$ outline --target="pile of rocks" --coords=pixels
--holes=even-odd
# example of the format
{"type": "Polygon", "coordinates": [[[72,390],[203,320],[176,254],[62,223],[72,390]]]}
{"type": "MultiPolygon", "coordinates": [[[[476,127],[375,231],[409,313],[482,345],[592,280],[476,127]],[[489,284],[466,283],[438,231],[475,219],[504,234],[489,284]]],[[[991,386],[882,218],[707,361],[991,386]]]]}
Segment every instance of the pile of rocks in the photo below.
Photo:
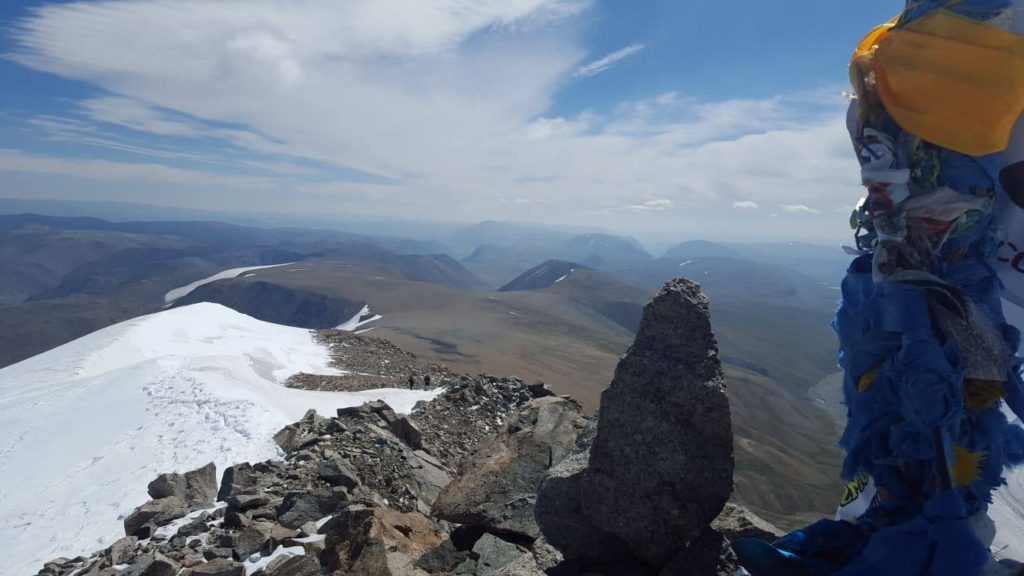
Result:
{"type": "MultiPolygon", "coordinates": [[[[49,561],[39,573],[51,576],[81,576],[125,574],[129,576],[222,576],[260,573],[270,576],[316,576],[324,569],[337,574],[395,575],[432,573],[414,565],[423,555],[453,541],[448,534],[459,527],[431,516],[433,503],[455,473],[426,449],[425,438],[430,438],[443,454],[462,454],[468,438],[486,438],[520,405],[531,400],[529,388],[519,381],[484,377],[461,380],[420,411],[424,422],[397,413],[380,401],[340,410],[335,417],[324,417],[310,410],[300,421],[281,429],[274,438],[285,454],[283,460],[238,464],[225,470],[218,488],[216,468],[212,464],[185,474],[163,474],[149,485],[151,499],[125,518],[126,537],[92,556],[49,561]],[[480,408],[455,422],[463,428],[458,435],[431,428],[445,415],[463,406],[470,390],[480,408]]],[[[497,566],[508,548],[479,534],[453,540],[469,548],[465,560],[497,566]]]]}
{"type": "Polygon", "coordinates": [[[496,576],[653,575],[734,575],[737,567],[727,544],[730,537],[776,538],[778,531],[740,508],[725,505],[732,489],[732,441],[729,411],[706,302],[696,285],[675,281],[648,306],[635,343],[618,367],[612,386],[603,394],[600,417],[586,418],[577,402],[514,379],[452,377],[444,393],[403,417],[379,400],[326,417],[311,412],[273,437],[285,454],[284,459],[228,467],[217,486],[213,464],[185,474],[163,474],[148,486],[152,499],[125,518],[126,537],[92,556],[50,561],[39,573],[48,576],[317,576],[325,574],[364,576],[492,575],[496,576]]]}
{"type": "Polygon", "coordinates": [[[472,453],[482,440],[499,432],[510,416],[533,398],[554,395],[542,384],[526,385],[518,379],[504,379],[486,375],[474,378],[463,376],[449,382],[445,393],[431,402],[421,404],[414,409],[413,417],[422,427],[424,443],[435,456],[450,467],[457,468],[465,457],[472,453]]]}
{"type": "Polygon", "coordinates": [[[300,373],[288,379],[286,386],[293,388],[324,391],[358,391],[391,388],[399,388],[425,390],[437,388],[458,377],[444,366],[423,361],[413,354],[403,351],[388,340],[363,336],[341,330],[320,330],[315,333],[315,339],[328,348],[334,365],[344,370],[347,374],[336,376],[300,373]]]}

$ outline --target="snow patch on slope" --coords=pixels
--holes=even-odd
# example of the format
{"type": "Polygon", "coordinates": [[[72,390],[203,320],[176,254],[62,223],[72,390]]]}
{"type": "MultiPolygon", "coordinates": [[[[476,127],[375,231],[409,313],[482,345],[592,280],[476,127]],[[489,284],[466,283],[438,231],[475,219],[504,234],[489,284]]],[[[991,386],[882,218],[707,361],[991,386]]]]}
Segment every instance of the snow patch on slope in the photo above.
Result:
{"type": "Polygon", "coordinates": [[[165,294],[164,299],[165,303],[169,305],[177,300],[186,296],[196,289],[206,284],[219,280],[233,278],[243,274],[250,275],[246,273],[258,270],[273,268],[295,264],[291,263],[261,266],[236,268],[225,270],[214,275],[171,290],[165,294]]]}
{"type": "Polygon", "coordinates": [[[573,268],[567,273],[556,280],[555,280],[554,284],[560,283],[561,282],[567,278],[571,273],[575,272],[575,268],[573,268]]]}
{"type": "Polygon", "coordinates": [[[282,382],[293,373],[337,374],[328,355],[307,330],[265,323],[216,304],[201,303],[130,320],[107,328],[0,371],[0,553],[6,574],[34,574],[44,561],[60,556],[72,557],[100,549],[123,535],[123,515],[148,499],[145,485],[159,473],[194,469],[213,460],[219,471],[237,462],[266,460],[280,454],[271,436],[313,407],[322,414],[381,398],[401,412],[409,412],[417,401],[432,399],[438,392],[395,390],[337,393],[296,390],[283,387],[282,382]]]}
{"type": "Polygon", "coordinates": [[[373,313],[368,305],[362,308],[360,312],[355,315],[347,321],[337,327],[336,329],[345,331],[354,332],[358,334],[364,333],[373,329],[358,330],[365,325],[374,322],[384,317],[373,313]]]}

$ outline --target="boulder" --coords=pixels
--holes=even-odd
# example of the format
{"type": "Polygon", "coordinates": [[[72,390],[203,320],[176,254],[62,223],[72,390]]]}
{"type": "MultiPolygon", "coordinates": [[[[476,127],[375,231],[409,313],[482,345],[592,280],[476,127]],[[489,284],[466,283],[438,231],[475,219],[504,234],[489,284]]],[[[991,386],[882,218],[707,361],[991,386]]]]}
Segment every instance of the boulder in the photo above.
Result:
{"type": "Polygon", "coordinates": [[[132,560],[135,556],[135,548],[138,542],[138,538],[132,536],[128,536],[115,541],[107,550],[107,557],[112,565],[117,565],[126,564],[132,560]]]}
{"type": "Polygon", "coordinates": [[[210,514],[204,513],[179,528],[175,535],[177,537],[190,538],[208,531],[207,521],[210,521],[210,514]]]}
{"type": "Polygon", "coordinates": [[[589,446],[550,469],[538,491],[536,510],[536,519],[545,539],[567,559],[588,563],[631,556],[627,545],[622,539],[597,527],[585,513],[583,500],[587,497],[582,483],[589,464],[589,446]]]}
{"type": "Polygon", "coordinates": [[[299,555],[297,556],[281,556],[275,559],[267,566],[265,576],[320,576],[321,565],[316,556],[308,555],[299,555]]]}
{"type": "Polygon", "coordinates": [[[196,566],[192,570],[192,576],[245,576],[246,572],[243,564],[222,558],[218,558],[196,566]]]}
{"type": "Polygon", "coordinates": [[[270,498],[264,494],[240,494],[227,497],[226,502],[230,510],[244,511],[261,507],[266,505],[270,502],[270,498]]]}
{"type": "Polygon", "coordinates": [[[424,554],[416,561],[415,566],[431,574],[448,573],[453,572],[455,568],[470,558],[470,552],[458,550],[450,539],[443,541],[440,545],[424,554]]]}
{"type": "Polygon", "coordinates": [[[443,489],[451,483],[451,477],[448,470],[435,458],[423,450],[418,450],[406,456],[411,482],[409,486],[410,491],[417,497],[417,511],[429,515],[434,504],[443,489]]]}
{"type": "Polygon", "coordinates": [[[317,472],[319,477],[333,486],[342,486],[350,490],[355,489],[360,483],[358,473],[344,460],[339,457],[323,461],[318,465],[317,472]]]}
{"type": "Polygon", "coordinates": [[[232,537],[232,548],[234,558],[239,561],[244,561],[254,554],[263,550],[270,543],[273,525],[262,522],[256,522],[232,537]]]}
{"type": "Polygon", "coordinates": [[[426,552],[437,547],[443,541],[443,533],[433,521],[418,512],[405,513],[358,504],[347,507],[338,513],[324,528],[329,530],[325,543],[326,549],[322,557],[330,560],[326,567],[332,572],[361,576],[392,576],[425,575],[425,571],[416,567],[415,561],[426,552]]]}
{"type": "Polygon", "coordinates": [[[190,507],[181,498],[173,496],[152,500],[142,505],[126,517],[124,521],[125,534],[143,539],[149,538],[152,534],[156,527],[160,527],[185,516],[190,512],[190,507]]]}
{"type": "Polygon", "coordinates": [[[423,448],[423,442],[422,433],[416,425],[406,416],[398,416],[390,407],[377,411],[378,416],[382,419],[388,428],[393,433],[408,446],[414,450],[419,450],[423,448]]]}
{"type": "Polygon", "coordinates": [[[288,493],[277,510],[279,523],[286,528],[299,529],[305,523],[318,520],[333,513],[340,504],[346,501],[348,496],[344,489],[334,488],[288,493]]]}
{"type": "Polygon", "coordinates": [[[555,397],[544,397],[531,401],[511,417],[503,432],[485,441],[473,455],[465,461],[454,481],[442,490],[433,505],[433,514],[438,518],[462,524],[481,525],[496,533],[533,540],[541,535],[535,519],[536,492],[548,469],[563,460],[572,452],[578,433],[586,424],[577,403],[555,397]]]}
{"type": "Polygon", "coordinates": [[[203,467],[183,474],[173,473],[161,474],[146,487],[152,499],[161,499],[171,497],[179,498],[191,506],[197,507],[212,506],[218,494],[216,467],[212,462],[203,467]]]}
{"type": "Polygon", "coordinates": [[[248,463],[242,463],[227,468],[224,472],[219,490],[217,496],[217,501],[226,501],[230,496],[247,492],[258,486],[258,477],[252,465],[248,463]]]}
{"type": "Polygon", "coordinates": [[[211,548],[207,548],[203,550],[203,557],[207,560],[214,560],[219,558],[230,559],[233,557],[233,552],[230,548],[222,547],[215,547],[211,548]]]}
{"type": "Polygon", "coordinates": [[[653,567],[662,567],[679,555],[719,514],[732,492],[734,461],[730,412],[717,345],[710,323],[709,304],[698,285],[682,278],[669,282],[646,308],[634,344],[619,364],[610,387],[602,393],[598,428],[581,488],[587,497],[582,499],[586,516],[598,527],[628,543],[632,553],[653,567]]]}
{"type": "Polygon", "coordinates": [[[731,541],[742,539],[756,539],[773,542],[783,536],[784,532],[774,526],[743,507],[732,503],[727,503],[719,516],[712,522],[711,527],[718,532],[722,534],[731,541]]]}
{"type": "Polygon", "coordinates": [[[124,576],[176,576],[181,566],[176,562],[159,553],[153,553],[145,556],[137,560],[120,574],[124,576]]]}
{"type": "Polygon", "coordinates": [[[708,527],[703,532],[661,570],[661,576],[734,576],[738,573],[739,565],[737,559],[724,535],[708,527]]]}
{"type": "Polygon", "coordinates": [[[283,428],[272,437],[274,441],[286,454],[290,454],[309,444],[316,437],[304,432],[303,427],[298,424],[292,424],[283,428]]]}
{"type": "Polygon", "coordinates": [[[481,574],[487,574],[498,570],[518,560],[524,556],[529,556],[529,552],[525,549],[490,534],[484,534],[473,548],[473,552],[477,557],[477,571],[481,574]]]}

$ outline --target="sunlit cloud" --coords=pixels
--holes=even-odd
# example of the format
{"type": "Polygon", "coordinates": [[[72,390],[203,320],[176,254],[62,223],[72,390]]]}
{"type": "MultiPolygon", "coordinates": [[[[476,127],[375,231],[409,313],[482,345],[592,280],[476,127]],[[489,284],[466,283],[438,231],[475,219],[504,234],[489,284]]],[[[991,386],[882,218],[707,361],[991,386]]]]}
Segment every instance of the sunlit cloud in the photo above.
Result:
{"type": "MultiPolygon", "coordinates": [[[[369,3],[352,0],[98,0],[90,3],[44,4],[12,30],[18,48],[10,57],[28,67],[94,85],[103,94],[72,102],[64,113],[33,119],[41,137],[91,145],[97,161],[29,153],[34,173],[47,171],[93,179],[149,178],[209,188],[211,202],[222,179],[288,192],[265,198],[265,211],[293,205],[301,198],[325,212],[468,221],[492,218],[499,209],[503,218],[621,228],[632,227],[699,230],[701,226],[722,228],[706,214],[716,211],[754,220],[756,207],[781,206],[780,212],[815,213],[814,205],[852,204],[860,194],[857,162],[850,152],[842,115],[845,104],[839,89],[713,101],[663,91],[598,110],[568,112],[553,106],[561,89],[584,71],[595,74],[644,49],[636,44],[588,64],[581,26],[588,2],[559,0],[385,0],[369,3]],[[143,156],[137,163],[100,159],[107,150],[143,156]],[[366,174],[366,181],[350,182],[329,172],[366,174]]],[[[10,156],[5,171],[16,168],[10,156]]]]}

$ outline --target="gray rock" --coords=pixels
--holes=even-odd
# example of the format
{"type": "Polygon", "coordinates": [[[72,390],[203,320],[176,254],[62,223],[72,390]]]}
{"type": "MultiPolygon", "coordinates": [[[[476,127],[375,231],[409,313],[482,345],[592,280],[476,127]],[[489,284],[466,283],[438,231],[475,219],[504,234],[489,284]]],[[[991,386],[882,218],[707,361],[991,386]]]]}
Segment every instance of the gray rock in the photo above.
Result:
{"type": "Polygon", "coordinates": [[[316,556],[306,555],[300,556],[285,556],[279,557],[271,562],[266,569],[266,576],[320,576],[321,565],[316,556]]]}
{"type": "Polygon", "coordinates": [[[234,558],[239,561],[244,561],[252,555],[264,549],[271,539],[272,525],[264,523],[254,523],[238,534],[232,537],[232,546],[234,558]]]}
{"type": "Polygon", "coordinates": [[[210,519],[209,514],[203,513],[198,517],[179,528],[175,535],[179,537],[189,538],[208,531],[207,523],[210,519]]]}
{"type": "Polygon", "coordinates": [[[311,521],[305,523],[299,528],[300,534],[304,537],[314,536],[319,532],[315,521],[311,521]]]}
{"type": "Polygon", "coordinates": [[[735,576],[739,569],[739,564],[725,536],[709,528],[703,532],[682,552],[662,569],[661,576],[735,576]]]}
{"type": "Polygon", "coordinates": [[[227,468],[224,473],[217,496],[217,501],[226,501],[227,498],[233,495],[243,493],[255,488],[258,484],[258,478],[253,466],[248,463],[242,463],[227,468]]]}
{"type": "Polygon", "coordinates": [[[215,547],[211,548],[207,548],[203,550],[203,557],[208,560],[212,560],[220,558],[229,559],[233,557],[233,552],[231,548],[223,547],[215,547]]]}
{"type": "Polygon", "coordinates": [[[451,483],[451,477],[448,470],[434,457],[422,450],[418,450],[407,456],[407,462],[409,466],[411,481],[410,490],[417,498],[417,509],[422,513],[429,515],[433,506],[442,490],[451,483]]]}
{"type": "Polygon", "coordinates": [[[160,499],[170,497],[178,497],[191,506],[207,506],[212,505],[217,495],[217,478],[215,466],[212,462],[203,467],[183,474],[172,473],[162,474],[150,483],[147,488],[150,496],[154,499],[160,499]]]}
{"type": "Polygon", "coordinates": [[[546,576],[546,573],[539,567],[537,562],[533,555],[528,553],[522,555],[517,559],[510,563],[496,570],[488,570],[481,573],[490,576],[546,576]]]}
{"type": "Polygon", "coordinates": [[[431,574],[446,573],[453,572],[457,566],[461,564],[470,557],[469,551],[461,551],[457,549],[450,539],[443,542],[438,546],[422,555],[416,562],[417,567],[431,574]]]}
{"type": "Polygon", "coordinates": [[[223,523],[224,527],[232,529],[243,529],[249,526],[252,520],[250,517],[243,512],[235,510],[231,510],[226,512],[223,523]]]}
{"type": "Polygon", "coordinates": [[[739,539],[756,539],[773,542],[783,536],[784,532],[774,526],[743,507],[732,503],[727,503],[719,516],[712,522],[711,527],[716,531],[722,534],[731,541],[739,539]]]}
{"type": "Polygon", "coordinates": [[[159,553],[153,553],[145,556],[139,559],[121,573],[124,576],[175,576],[180,569],[180,565],[176,562],[166,557],[159,553]]]}
{"type": "Polygon", "coordinates": [[[341,408],[337,409],[337,419],[343,419],[355,416],[368,415],[373,413],[370,408],[368,403],[364,403],[363,405],[350,407],[341,408]]]}
{"type": "Polygon", "coordinates": [[[270,498],[264,494],[240,494],[231,496],[226,499],[229,509],[243,511],[261,507],[266,505],[270,502],[270,498]]]}
{"type": "Polygon", "coordinates": [[[683,279],[672,280],[646,308],[635,342],[617,368],[612,384],[602,395],[600,419],[585,478],[585,512],[595,525],[627,542],[634,554],[654,567],[662,567],[672,560],[716,518],[733,491],[733,441],[729,407],[717,345],[711,329],[708,301],[697,284],[683,279]]]}
{"type": "Polygon", "coordinates": [[[340,504],[346,501],[347,495],[343,489],[337,488],[328,490],[324,489],[305,492],[293,492],[286,495],[282,503],[277,510],[279,523],[283,526],[288,528],[297,529],[307,522],[316,521],[334,512],[340,504]]]}
{"type": "Polygon", "coordinates": [[[245,576],[245,569],[243,564],[223,558],[217,558],[208,562],[199,565],[192,568],[192,572],[193,576],[245,576]]]}
{"type": "Polygon", "coordinates": [[[351,490],[356,488],[360,483],[358,473],[345,461],[340,458],[334,458],[320,463],[317,469],[318,476],[333,486],[342,486],[351,490]]]}
{"type": "Polygon", "coordinates": [[[408,446],[414,450],[419,450],[423,448],[423,444],[422,433],[416,425],[406,416],[398,416],[390,407],[377,411],[378,415],[392,432],[408,446]]]}
{"type": "Polygon", "coordinates": [[[455,576],[472,575],[478,575],[478,566],[476,560],[471,558],[466,560],[458,566],[456,568],[454,572],[455,576]]]}
{"type": "Polygon", "coordinates": [[[564,561],[564,557],[560,551],[554,547],[542,537],[535,541],[532,550],[533,555],[537,565],[542,571],[547,571],[559,565],[564,561]]]}
{"type": "Polygon", "coordinates": [[[483,574],[497,570],[518,560],[521,556],[529,554],[527,550],[516,545],[505,541],[491,534],[484,534],[473,547],[473,553],[477,555],[477,572],[483,574]]]}
{"type": "Polygon", "coordinates": [[[372,413],[379,413],[386,410],[391,410],[391,408],[384,400],[377,400],[371,401],[364,404],[372,413]]]}
{"type": "Polygon", "coordinates": [[[274,435],[273,439],[278,446],[287,454],[294,452],[303,446],[309,438],[298,424],[292,424],[283,428],[274,435]]]}
{"type": "Polygon", "coordinates": [[[583,484],[589,461],[589,451],[584,449],[551,468],[537,492],[536,519],[546,541],[568,559],[592,562],[617,559],[630,556],[628,545],[618,537],[597,527],[585,513],[583,501],[587,496],[583,484]]]}
{"type": "Polygon", "coordinates": [[[148,501],[125,518],[124,523],[125,532],[127,536],[135,536],[141,539],[150,538],[155,527],[162,526],[189,514],[190,508],[182,499],[174,496],[148,501]]]}
{"type": "Polygon", "coordinates": [[[464,464],[455,480],[442,491],[434,503],[433,512],[438,518],[462,524],[486,526],[490,531],[534,540],[541,535],[535,519],[536,492],[548,469],[572,453],[578,433],[586,425],[577,404],[560,398],[546,397],[532,400],[511,417],[504,432],[486,441],[464,464]]]}
{"type": "Polygon", "coordinates": [[[409,576],[423,574],[415,566],[415,560],[428,551],[437,547],[443,541],[443,532],[431,519],[419,513],[403,513],[393,510],[375,508],[360,504],[349,506],[339,512],[323,528],[329,529],[325,542],[325,551],[320,555],[330,572],[356,576],[409,576]]]}
{"type": "Polygon", "coordinates": [[[116,541],[107,549],[107,556],[111,564],[117,565],[129,563],[135,555],[135,548],[138,542],[138,538],[131,536],[127,536],[116,541]]]}

